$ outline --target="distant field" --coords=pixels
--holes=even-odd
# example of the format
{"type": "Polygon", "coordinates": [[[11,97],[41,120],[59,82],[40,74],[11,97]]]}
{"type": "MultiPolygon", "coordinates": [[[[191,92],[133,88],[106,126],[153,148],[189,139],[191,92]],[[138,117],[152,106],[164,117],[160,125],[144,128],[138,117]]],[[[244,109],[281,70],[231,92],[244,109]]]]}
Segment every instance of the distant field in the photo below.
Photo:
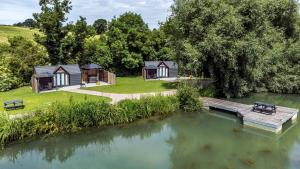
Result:
{"type": "Polygon", "coordinates": [[[25,28],[21,27],[7,26],[1,26],[0,24],[0,43],[7,43],[9,37],[20,36],[30,39],[34,39],[33,38],[34,33],[39,33],[38,30],[34,29],[25,28]]]}

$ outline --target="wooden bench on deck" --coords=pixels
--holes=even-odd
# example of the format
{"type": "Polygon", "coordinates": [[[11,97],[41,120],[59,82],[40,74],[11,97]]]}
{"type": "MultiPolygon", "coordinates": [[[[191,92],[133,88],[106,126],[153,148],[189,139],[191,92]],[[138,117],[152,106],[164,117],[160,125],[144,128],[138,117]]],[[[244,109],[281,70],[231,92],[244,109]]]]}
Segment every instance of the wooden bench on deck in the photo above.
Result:
{"type": "Polygon", "coordinates": [[[23,100],[15,100],[11,101],[8,101],[4,102],[4,109],[7,110],[9,110],[22,109],[26,106],[23,104],[23,100]]]}
{"type": "Polygon", "coordinates": [[[272,113],[270,114],[276,113],[276,109],[277,109],[276,105],[259,102],[256,102],[253,107],[252,110],[253,111],[255,112],[258,111],[262,113],[263,112],[268,113],[272,113]]]}

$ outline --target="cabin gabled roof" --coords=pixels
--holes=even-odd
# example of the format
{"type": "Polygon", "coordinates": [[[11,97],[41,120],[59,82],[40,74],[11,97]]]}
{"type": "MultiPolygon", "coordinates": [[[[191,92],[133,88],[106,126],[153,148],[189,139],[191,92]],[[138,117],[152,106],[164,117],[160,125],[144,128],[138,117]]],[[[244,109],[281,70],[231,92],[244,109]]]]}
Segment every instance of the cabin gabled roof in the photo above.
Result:
{"type": "Polygon", "coordinates": [[[155,69],[160,65],[163,63],[169,68],[172,69],[178,69],[178,64],[176,62],[172,61],[146,61],[144,62],[145,64],[145,68],[148,69],[155,69]]]}
{"type": "Polygon", "coordinates": [[[87,64],[83,66],[82,65],[82,69],[90,70],[93,69],[101,69],[103,68],[99,65],[95,64],[91,63],[93,64],[87,64]]]}
{"type": "Polygon", "coordinates": [[[36,77],[53,77],[56,70],[60,68],[60,67],[64,69],[66,71],[71,75],[72,74],[81,74],[81,71],[78,64],[73,64],[71,65],[66,65],[50,66],[37,66],[33,69],[35,69],[35,73],[36,77]]]}

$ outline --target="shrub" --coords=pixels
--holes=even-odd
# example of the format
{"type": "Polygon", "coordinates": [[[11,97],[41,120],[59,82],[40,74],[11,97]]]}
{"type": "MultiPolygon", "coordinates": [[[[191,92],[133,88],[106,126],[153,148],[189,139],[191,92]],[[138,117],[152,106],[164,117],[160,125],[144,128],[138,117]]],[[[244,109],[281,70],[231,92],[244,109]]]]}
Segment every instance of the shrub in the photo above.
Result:
{"type": "Polygon", "coordinates": [[[214,94],[215,90],[213,85],[210,85],[210,86],[203,88],[199,90],[199,95],[203,97],[214,97],[214,94]]]}
{"type": "Polygon", "coordinates": [[[0,66],[0,92],[8,91],[9,90],[15,87],[16,86],[17,86],[18,81],[17,79],[12,73],[9,69],[1,65],[0,66]]]}
{"type": "Polygon", "coordinates": [[[186,83],[181,83],[179,86],[177,93],[177,95],[179,102],[179,108],[185,112],[195,112],[199,111],[202,107],[202,103],[200,100],[199,95],[197,91],[194,87],[192,87],[186,83]]]}

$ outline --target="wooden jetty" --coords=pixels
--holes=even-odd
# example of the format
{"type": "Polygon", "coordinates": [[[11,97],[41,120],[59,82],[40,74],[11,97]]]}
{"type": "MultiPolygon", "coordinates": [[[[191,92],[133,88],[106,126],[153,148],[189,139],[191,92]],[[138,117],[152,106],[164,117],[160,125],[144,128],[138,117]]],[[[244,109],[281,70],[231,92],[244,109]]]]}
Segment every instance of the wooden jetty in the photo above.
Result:
{"type": "Polygon", "coordinates": [[[218,110],[231,112],[237,114],[237,116],[241,117],[244,125],[247,126],[253,127],[272,132],[277,133],[281,133],[283,124],[284,124],[290,121],[294,124],[297,120],[297,116],[299,111],[298,109],[289,108],[285,107],[277,106],[277,110],[276,113],[270,114],[265,114],[258,112],[253,112],[252,109],[253,105],[248,105],[234,102],[230,101],[212,98],[205,97],[201,99],[203,99],[204,105],[205,107],[218,110]]]}

